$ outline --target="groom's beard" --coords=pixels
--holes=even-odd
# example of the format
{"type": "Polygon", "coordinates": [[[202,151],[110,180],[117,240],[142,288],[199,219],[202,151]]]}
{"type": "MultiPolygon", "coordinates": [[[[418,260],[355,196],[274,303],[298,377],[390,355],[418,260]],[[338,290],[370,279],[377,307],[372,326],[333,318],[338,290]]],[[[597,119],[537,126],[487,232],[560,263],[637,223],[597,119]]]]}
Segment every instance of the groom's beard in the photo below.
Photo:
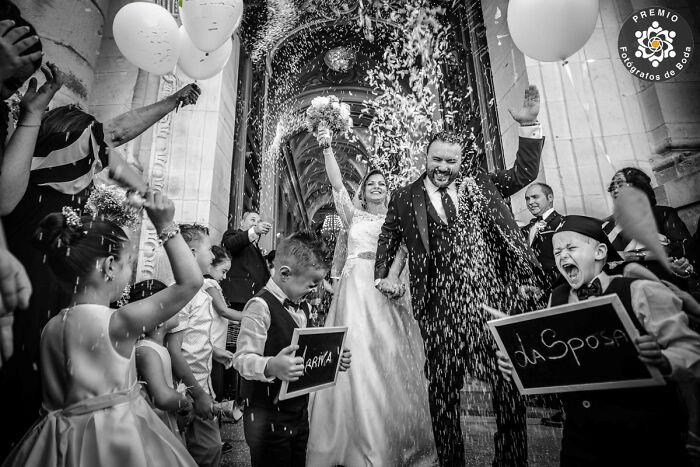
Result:
{"type": "Polygon", "coordinates": [[[446,171],[435,168],[428,172],[428,176],[430,180],[435,186],[440,187],[447,187],[456,180],[459,174],[458,172],[446,171]],[[447,182],[439,182],[436,177],[437,174],[444,175],[442,176],[447,177],[447,182]]]}

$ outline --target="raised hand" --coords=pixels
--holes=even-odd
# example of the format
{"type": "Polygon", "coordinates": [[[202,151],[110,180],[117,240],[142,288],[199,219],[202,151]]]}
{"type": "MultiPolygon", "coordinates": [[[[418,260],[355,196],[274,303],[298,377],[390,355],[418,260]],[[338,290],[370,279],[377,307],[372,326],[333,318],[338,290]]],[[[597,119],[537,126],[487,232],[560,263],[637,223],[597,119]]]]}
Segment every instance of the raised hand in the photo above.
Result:
{"type": "Polygon", "coordinates": [[[264,235],[268,233],[271,230],[272,226],[270,223],[266,222],[259,222],[254,228],[255,233],[258,235],[264,235]]]}
{"type": "Polygon", "coordinates": [[[326,149],[331,147],[332,135],[331,131],[327,128],[322,128],[324,129],[319,128],[316,137],[319,144],[322,148],[326,149]]]}
{"type": "Polygon", "coordinates": [[[37,80],[34,76],[30,80],[26,91],[20,102],[20,108],[22,112],[22,121],[29,119],[39,121],[35,123],[40,123],[42,115],[56,93],[63,86],[64,75],[52,62],[41,66],[41,70],[46,78],[46,82],[37,90],[37,80]]]}
{"type": "Polygon", "coordinates": [[[19,27],[15,27],[15,22],[11,20],[0,21],[0,81],[5,81],[13,77],[22,69],[29,66],[36,61],[41,59],[43,53],[39,51],[26,55],[21,55],[27,50],[37,44],[39,40],[38,36],[33,36],[20,40],[19,39],[29,33],[30,29],[25,26],[19,27]]]}
{"type": "Polygon", "coordinates": [[[539,92],[536,86],[530,85],[525,91],[525,97],[523,106],[519,111],[515,111],[512,109],[508,109],[513,119],[521,125],[526,125],[536,123],[540,108],[540,97],[539,92]]]}
{"type": "Polygon", "coordinates": [[[195,83],[191,83],[181,89],[175,93],[177,104],[176,108],[184,107],[188,105],[195,105],[198,99],[201,94],[201,90],[199,86],[195,83]]]}
{"type": "Polygon", "coordinates": [[[173,221],[175,209],[174,203],[165,196],[158,192],[149,192],[146,197],[146,202],[144,203],[144,207],[157,232],[159,232],[173,221]]]}

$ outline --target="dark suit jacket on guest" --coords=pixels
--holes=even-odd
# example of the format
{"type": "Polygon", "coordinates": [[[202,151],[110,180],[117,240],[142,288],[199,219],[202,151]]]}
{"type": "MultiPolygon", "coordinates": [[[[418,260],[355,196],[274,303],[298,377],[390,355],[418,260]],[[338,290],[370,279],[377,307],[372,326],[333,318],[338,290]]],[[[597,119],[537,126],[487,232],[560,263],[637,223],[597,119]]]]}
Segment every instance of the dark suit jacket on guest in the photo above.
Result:
{"type": "MultiPolygon", "coordinates": [[[[425,172],[418,180],[409,185],[396,190],[391,199],[385,221],[379,238],[375,266],[375,279],[385,278],[401,243],[405,241],[409,254],[409,264],[412,300],[415,313],[420,313],[427,304],[429,238],[426,196],[424,185],[425,172]]],[[[507,244],[516,243],[519,248],[526,252],[530,261],[539,267],[539,263],[524,239],[504,198],[512,195],[533,181],[538,173],[543,143],[543,139],[530,139],[521,137],[514,166],[508,169],[490,173],[480,172],[473,177],[484,194],[496,228],[501,237],[510,239],[507,244]]]]}
{"type": "Polygon", "coordinates": [[[256,244],[250,241],[248,231],[237,229],[230,229],[224,233],[222,244],[229,252],[232,258],[231,267],[226,279],[221,284],[224,296],[234,307],[239,308],[243,305],[262,289],[270,278],[270,273],[262,253],[256,244]]]}
{"type": "MultiPolygon", "coordinates": [[[[538,233],[533,240],[531,247],[540,263],[546,276],[545,280],[548,288],[552,287],[560,275],[556,265],[553,252],[552,241],[553,234],[559,227],[563,221],[563,217],[558,212],[554,211],[545,219],[546,224],[545,228],[538,233]]],[[[529,233],[532,227],[536,222],[536,218],[533,218],[530,223],[520,229],[523,234],[526,242],[529,241],[529,233]]]]}

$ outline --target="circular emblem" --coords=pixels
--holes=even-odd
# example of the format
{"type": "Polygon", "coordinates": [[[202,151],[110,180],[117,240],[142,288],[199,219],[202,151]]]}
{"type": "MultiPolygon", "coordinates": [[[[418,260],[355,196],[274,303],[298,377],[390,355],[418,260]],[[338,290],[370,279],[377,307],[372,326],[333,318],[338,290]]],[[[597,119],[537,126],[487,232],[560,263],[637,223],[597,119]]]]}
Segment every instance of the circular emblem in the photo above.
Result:
{"type": "Polygon", "coordinates": [[[624,23],[621,29],[618,40],[618,51],[621,61],[630,73],[640,79],[652,82],[661,82],[675,77],[688,67],[692,58],[694,46],[692,31],[686,20],[674,11],[663,7],[647,7],[632,14],[624,23]]]}

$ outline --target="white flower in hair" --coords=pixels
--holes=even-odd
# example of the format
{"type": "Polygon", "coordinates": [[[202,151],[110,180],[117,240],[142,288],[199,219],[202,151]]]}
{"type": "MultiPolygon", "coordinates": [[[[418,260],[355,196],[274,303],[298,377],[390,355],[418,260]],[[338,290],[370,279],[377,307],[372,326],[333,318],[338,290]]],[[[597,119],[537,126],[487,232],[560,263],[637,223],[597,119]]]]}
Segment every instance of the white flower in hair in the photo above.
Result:
{"type": "Polygon", "coordinates": [[[70,207],[66,206],[62,208],[62,213],[66,220],[66,224],[70,227],[74,228],[78,228],[82,227],[82,222],[80,217],[77,212],[70,207]]]}

